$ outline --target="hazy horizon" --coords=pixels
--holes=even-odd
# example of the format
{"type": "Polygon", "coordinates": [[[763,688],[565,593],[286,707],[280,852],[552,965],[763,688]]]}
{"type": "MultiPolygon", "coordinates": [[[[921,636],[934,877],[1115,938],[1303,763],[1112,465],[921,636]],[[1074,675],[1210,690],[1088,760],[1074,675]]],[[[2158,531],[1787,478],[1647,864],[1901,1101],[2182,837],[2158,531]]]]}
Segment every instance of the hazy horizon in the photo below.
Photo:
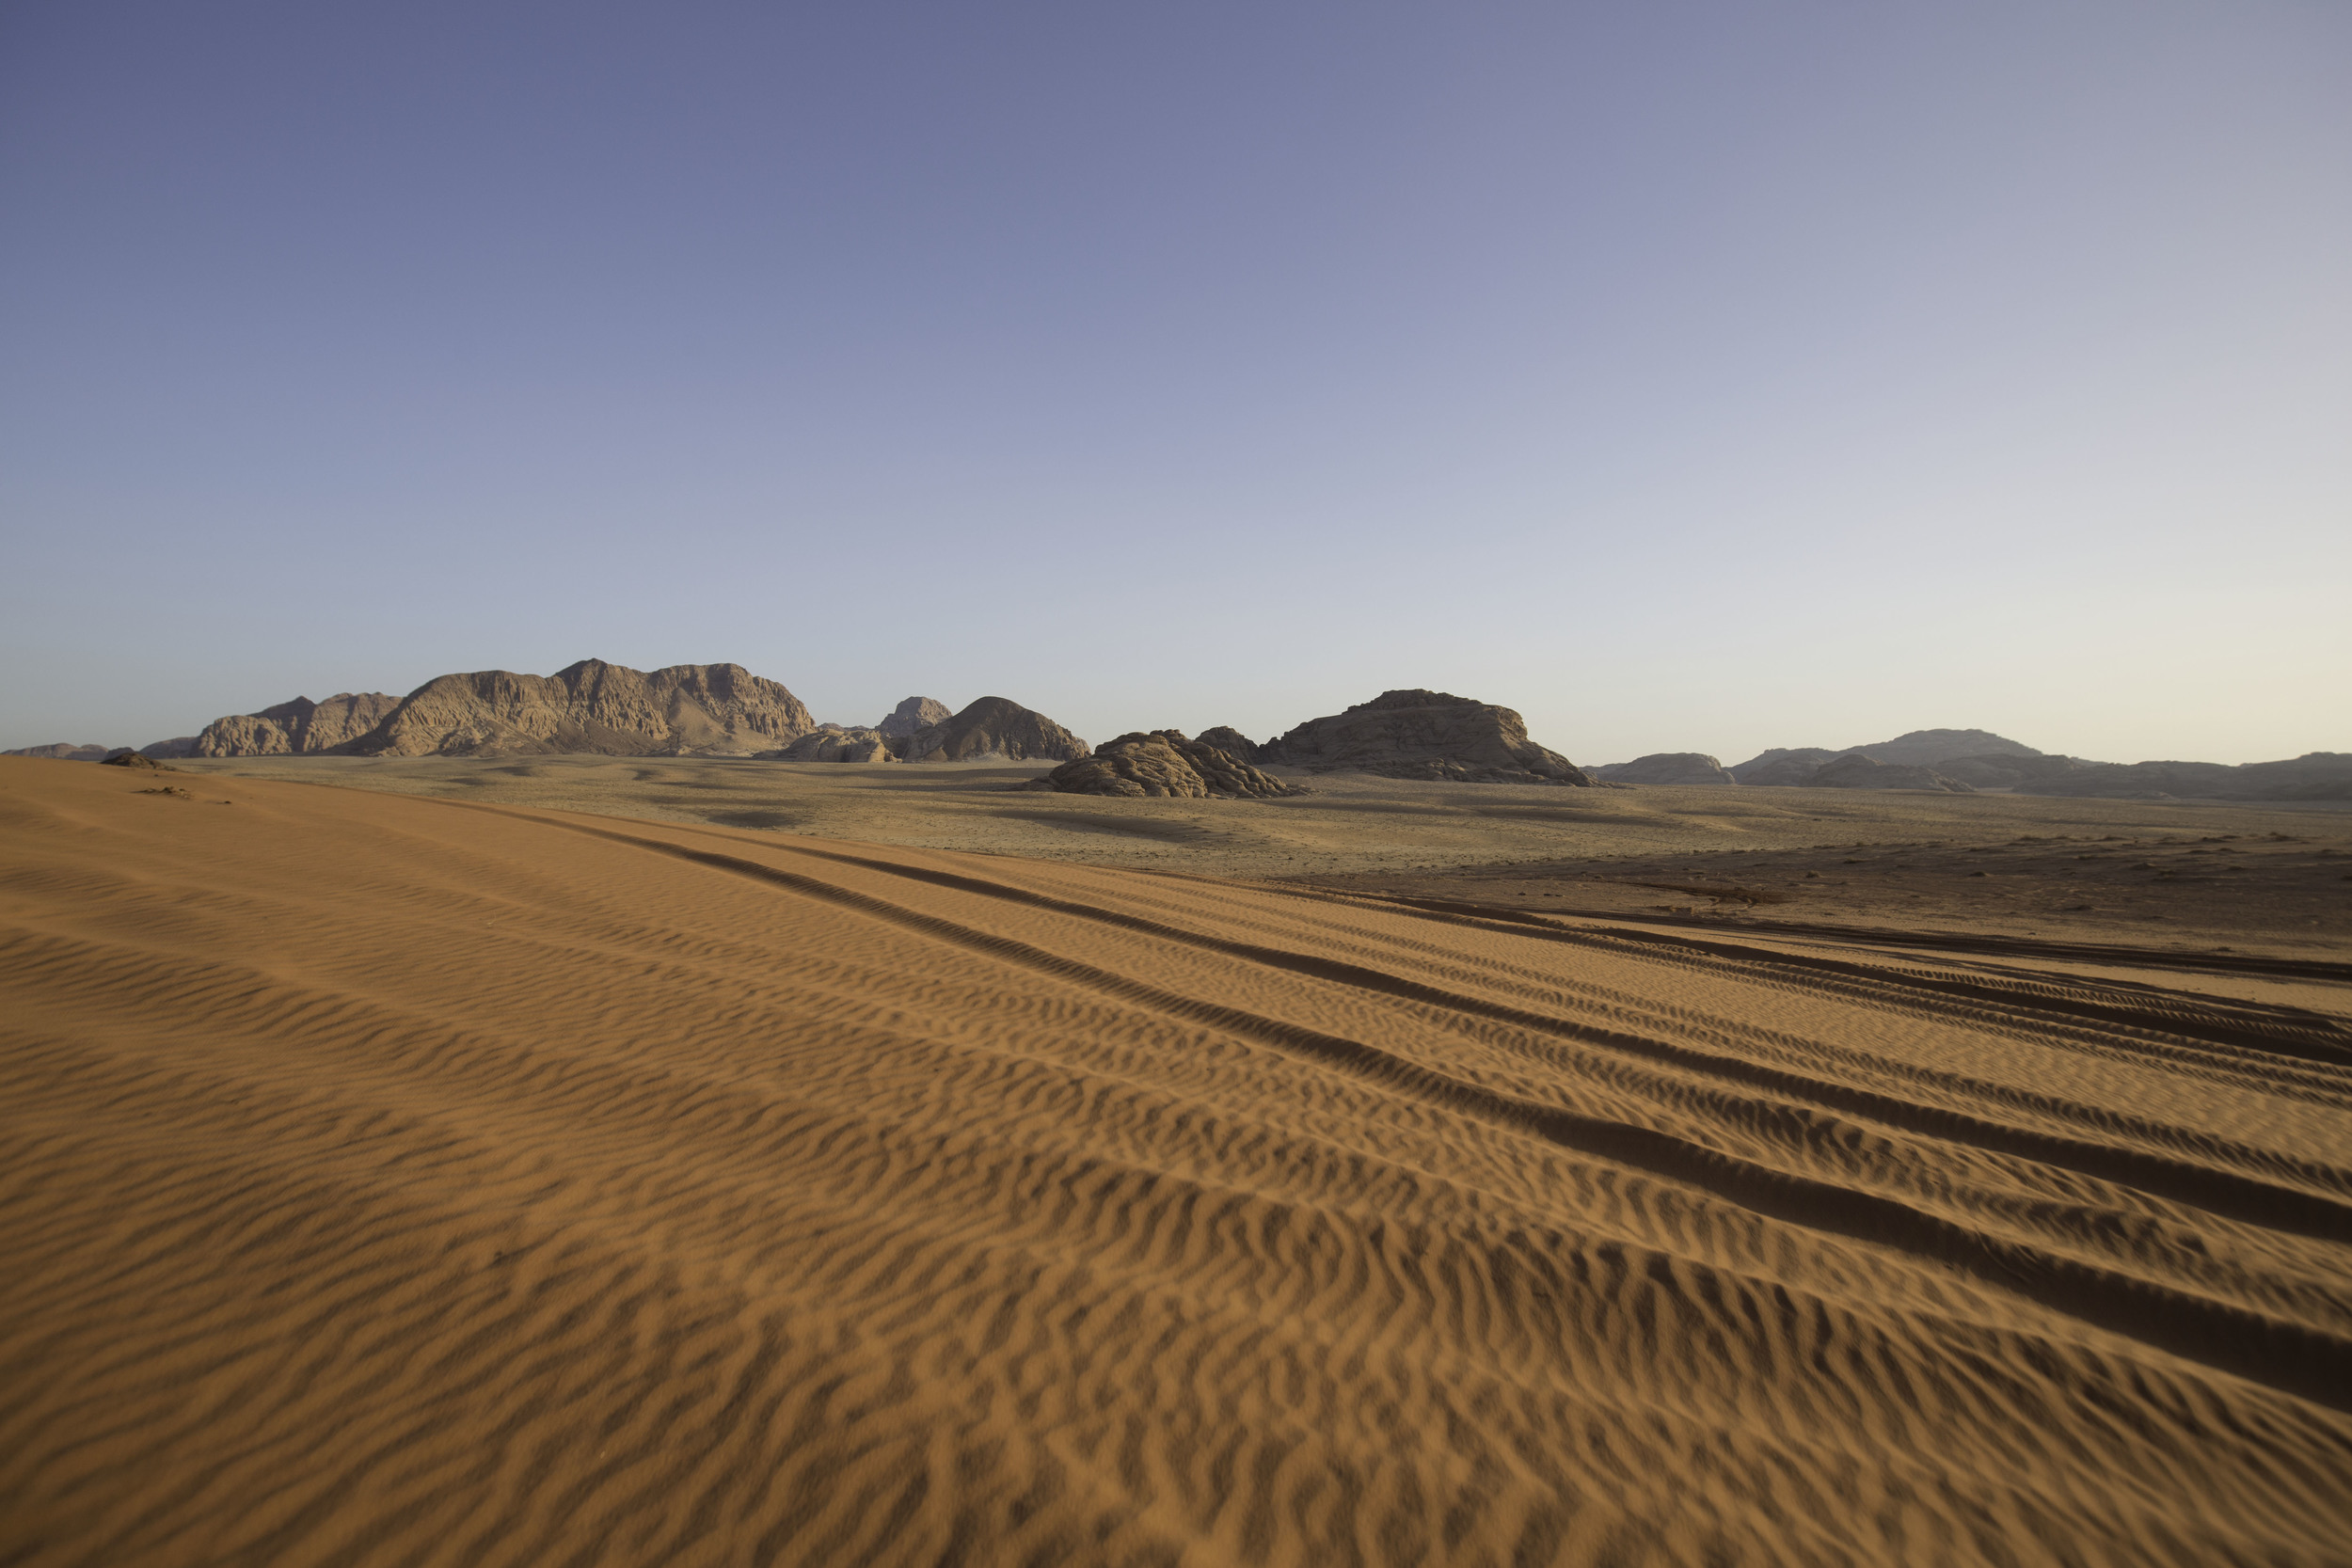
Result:
{"type": "Polygon", "coordinates": [[[2352,9],[2311,4],[2014,4],[1885,11],[1823,4],[1489,8],[680,7],[11,7],[0,19],[0,750],[61,740],[141,745],[296,695],[412,688],[451,671],[733,661],[788,685],[822,720],[869,723],[904,695],[1013,697],[1085,735],[1230,723],[1257,737],[1402,686],[1502,703],[1574,761],[1867,743],[1919,727],[1985,728],[2050,752],[2241,763],[2352,747],[2352,9]]]}

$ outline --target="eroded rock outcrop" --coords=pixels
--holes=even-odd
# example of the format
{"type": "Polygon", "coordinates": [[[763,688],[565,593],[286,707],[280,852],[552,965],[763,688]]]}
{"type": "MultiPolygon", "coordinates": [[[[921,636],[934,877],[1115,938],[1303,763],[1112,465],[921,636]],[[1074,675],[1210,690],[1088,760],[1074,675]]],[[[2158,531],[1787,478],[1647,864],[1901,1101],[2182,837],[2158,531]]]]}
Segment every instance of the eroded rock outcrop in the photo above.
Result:
{"type": "Polygon", "coordinates": [[[1596,781],[1565,758],[1528,739],[1524,720],[1514,710],[1446,693],[1413,689],[1390,691],[1338,715],[1309,721],[1258,749],[1258,763],[1298,767],[1316,771],[1365,771],[1394,778],[1591,786],[1596,781]]]}
{"type": "Polygon", "coordinates": [[[101,765],[147,771],[179,771],[142,752],[124,750],[117,752],[102,759],[101,765]]]}
{"type": "Polygon", "coordinates": [[[828,723],[796,739],[779,751],[759,753],[777,760],[836,763],[893,762],[889,739],[874,728],[840,725],[828,723]]]}
{"type": "Polygon", "coordinates": [[[928,697],[911,696],[902,701],[892,712],[871,727],[882,736],[895,738],[911,736],[925,729],[945,721],[953,717],[952,711],[943,703],[928,697]]]}
{"type": "Polygon", "coordinates": [[[1590,769],[1597,777],[1613,783],[1663,785],[1735,785],[1739,781],[1712,755],[1698,753],[1652,753],[1627,763],[1611,765],[1590,769]]]}
{"type": "Polygon", "coordinates": [[[1089,755],[1090,749],[1085,741],[1044,716],[1002,697],[983,697],[947,719],[922,729],[899,745],[898,755],[906,762],[1068,760],[1089,755]]]}
{"type": "Polygon", "coordinates": [[[1198,743],[1217,749],[1242,762],[1254,764],[1260,759],[1261,746],[1232,727],[1219,725],[1204,731],[1197,737],[1198,743]]]}
{"type": "Polygon", "coordinates": [[[368,735],[401,705],[401,699],[383,692],[343,693],[315,704],[305,696],[252,713],[228,716],[215,720],[197,736],[189,754],[204,757],[283,755],[321,752],[350,744],[368,735]]]}
{"type": "Polygon", "coordinates": [[[1084,757],[1057,767],[1045,780],[1057,792],[1111,796],[1238,799],[1269,799],[1307,792],[1266,774],[1225,750],[1191,739],[1176,729],[1124,734],[1084,757]]]}
{"type": "Polygon", "coordinates": [[[785,746],[815,727],[808,708],[786,688],[732,664],[681,665],[645,672],[587,659],[547,677],[497,671],[444,675],[409,693],[379,725],[346,748],[355,754],[379,756],[592,753],[621,755],[746,755],[785,746]]]}

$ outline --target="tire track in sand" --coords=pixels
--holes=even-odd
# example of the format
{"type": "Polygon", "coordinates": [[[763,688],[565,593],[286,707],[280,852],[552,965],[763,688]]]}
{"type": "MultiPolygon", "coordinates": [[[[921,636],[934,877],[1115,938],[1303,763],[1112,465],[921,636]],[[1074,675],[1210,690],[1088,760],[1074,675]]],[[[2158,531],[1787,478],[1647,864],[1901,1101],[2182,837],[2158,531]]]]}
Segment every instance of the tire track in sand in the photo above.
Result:
{"type": "MultiPolygon", "coordinates": [[[[2352,1340],[2114,1273],[2045,1250],[1983,1233],[1885,1197],[1754,1164],[1655,1130],[1583,1117],[1465,1084],[1370,1045],[1183,995],[1048,951],[751,860],[607,829],[466,802],[445,802],[464,809],[516,816],[790,890],[1161,1012],[1208,1024],[1348,1070],[1383,1086],[1574,1150],[1694,1187],[1769,1217],[1891,1247],[1954,1268],[2059,1312],[2336,1409],[2352,1411],[2352,1340]]],[[[1217,939],[928,868],[859,862],[863,866],[1079,916],[1296,973],[1547,1030],[1584,1033],[1569,1022],[1442,991],[1358,966],[1217,939]]],[[[2192,1185],[2201,1196],[2169,1193],[2219,1212],[2255,1213],[2336,1240],[2352,1240],[2352,1211],[2313,1195],[2257,1183],[2203,1167],[2184,1167],[2078,1145],[2076,1158],[2106,1159],[2150,1181],[2192,1185]]],[[[1980,1122],[1971,1132],[2048,1148],[2059,1142],[1980,1122]]],[[[1857,1092],[1900,1117],[1938,1119],[1950,1115],[1857,1092]]],[[[1605,1042],[1657,1052],[1659,1045],[1611,1033],[1605,1042]]],[[[1807,1089],[1824,1100],[1842,1091],[1817,1084],[1807,1089]]]]}

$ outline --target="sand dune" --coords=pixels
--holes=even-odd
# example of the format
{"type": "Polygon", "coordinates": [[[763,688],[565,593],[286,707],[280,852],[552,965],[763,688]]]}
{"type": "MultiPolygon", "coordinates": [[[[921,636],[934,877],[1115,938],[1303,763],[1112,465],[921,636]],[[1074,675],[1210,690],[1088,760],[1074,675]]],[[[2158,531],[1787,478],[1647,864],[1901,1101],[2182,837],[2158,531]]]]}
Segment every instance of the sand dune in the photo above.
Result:
{"type": "Polygon", "coordinates": [[[1177,875],[195,774],[159,784],[60,762],[0,763],[0,1528],[6,1564],[2344,1562],[2352,1523],[2352,1010],[2323,976],[2284,1001],[2053,959],[1873,950],[1764,932],[1677,932],[1177,875]]]}

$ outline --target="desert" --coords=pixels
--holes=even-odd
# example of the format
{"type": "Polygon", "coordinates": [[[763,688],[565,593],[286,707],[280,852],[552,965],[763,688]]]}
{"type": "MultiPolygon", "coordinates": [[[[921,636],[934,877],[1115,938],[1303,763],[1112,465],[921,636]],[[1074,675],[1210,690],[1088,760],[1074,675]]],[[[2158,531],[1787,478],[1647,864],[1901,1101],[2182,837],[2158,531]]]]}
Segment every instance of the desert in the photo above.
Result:
{"type": "Polygon", "coordinates": [[[0,1568],[2352,1568],[2352,4],[2060,5],[313,5],[24,0],[0,19],[0,1568]]]}
{"type": "Polygon", "coordinates": [[[0,758],[8,1277],[0,1290],[0,1488],[11,1557],[26,1562],[1644,1561],[2335,1561],[2352,1513],[2352,819],[2335,810],[1839,789],[1574,788],[1280,768],[1298,794],[1236,799],[1039,793],[1052,759],[882,767],[719,757],[276,755],[121,767],[0,758]]]}

